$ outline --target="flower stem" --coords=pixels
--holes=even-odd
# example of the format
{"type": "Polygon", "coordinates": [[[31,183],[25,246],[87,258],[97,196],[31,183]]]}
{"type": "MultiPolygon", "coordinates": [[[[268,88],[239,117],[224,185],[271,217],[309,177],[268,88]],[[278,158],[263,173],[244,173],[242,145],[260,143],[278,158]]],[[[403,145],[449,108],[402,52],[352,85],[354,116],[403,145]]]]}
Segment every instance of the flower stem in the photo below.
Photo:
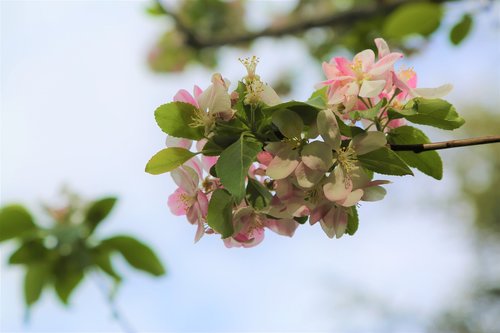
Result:
{"type": "Polygon", "coordinates": [[[440,142],[420,144],[406,144],[408,145],[390,144],[387,146],[394,151],[412,151],[416,153],[427,151],[469,146],[496,143],[500,143],[500,134],[495,136],[488,136],[473,138],[440,142]]]}

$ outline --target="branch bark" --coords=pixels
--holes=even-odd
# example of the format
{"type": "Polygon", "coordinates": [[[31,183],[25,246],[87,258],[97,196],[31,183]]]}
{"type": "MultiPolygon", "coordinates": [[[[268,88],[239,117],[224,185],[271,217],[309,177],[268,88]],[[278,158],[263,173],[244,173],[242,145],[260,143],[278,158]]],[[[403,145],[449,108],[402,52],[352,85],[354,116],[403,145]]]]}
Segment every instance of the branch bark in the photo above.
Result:
{"type": "Polygon", "coordinates": [[[422,144],[414,144],[402,145],[392,144],[388,145],[391,150],[398,151],[412,151],[416,153],[427,151],[469,146],[496,143],[500,143],[500,135],[495,136],[489,136],[448,141],[432,143],[422,144]]]}
{"type": "MultiPolygon", "coordinates": [[[[227,36],[219,38],[202,38],[192,29],[185,24],[176,13],[166,8],[161,2],[161,0],[156,0],[157,3],[164,11],[168,15],[174,20],[177,26],[178,30],[185,34],[189,46],[199,49],[210,47],[218,47],[226,45],[235,45],[250,42],[262,37],[279,37],[301,33],[313,28],[322,28],[333,27],[350,24],[351,25],[356,21],[370,18],[379,15],[387,15],[399,7],[408,3],[416,2],[420,0],[399,0],[382,4],[354,9],[311,19],[280,27],[268,27],[259,31],[239,35],[227,36]]],[[[434,3],[443,3],[454,0],[433,0],[434,3]]]]}

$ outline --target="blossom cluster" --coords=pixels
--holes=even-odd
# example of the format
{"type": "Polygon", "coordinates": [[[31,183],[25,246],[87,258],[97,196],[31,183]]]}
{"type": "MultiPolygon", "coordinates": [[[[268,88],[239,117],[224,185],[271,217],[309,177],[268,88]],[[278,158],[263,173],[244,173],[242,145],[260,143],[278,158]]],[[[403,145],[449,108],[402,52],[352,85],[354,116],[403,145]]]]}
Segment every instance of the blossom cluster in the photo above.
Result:
{"type": "Polygon", "coordinates": [[[374,179],[375,173],[400,176],[411,174],[411,166],[437,179],[441,179],[442,167],[438,153],[393,152],[391,144],[425,143],[428,139],[421,130],[407,125],[407,121],[451,130],[462,125],[463,121],[448,102],[438,99],[450,91],[450,85],[433,88],[417,88],[417,74],[411,69],[395,70],[395,63],[404,56],[400,53],[391,51],[383,39],[375,39],[378,55],[372,50],[365,50],[355,55],[352,60],[336,56],[322,66],[326,78],[308,100],[283,102],[273,89],[256,74],[258,59],[254,57],[241,60],[248,73],[230,93],[230,82],[219,74],[213,74],[210,85],[204,90],[195,85],[192,94],[182,89],[174,97],[174,102],[162,105],[154,113],[160,128],[167,134],[167,147],[153,156],[146,166],[146,171],[153,174],[169,172],[178,187],[167,199],[172,214],[186,216],[188,221],[197,227],[195,242],[206,234],[219,234],[227,247],[252,247],[262,242],[266,228],[284,236],[293,236],[298,226],[308,221],[312,225],[319,223],[328,237],[333,238],[356,232],[358,225],[357,209],[361,201],[378,201],[385,197],[388,180],[374,179]]]}

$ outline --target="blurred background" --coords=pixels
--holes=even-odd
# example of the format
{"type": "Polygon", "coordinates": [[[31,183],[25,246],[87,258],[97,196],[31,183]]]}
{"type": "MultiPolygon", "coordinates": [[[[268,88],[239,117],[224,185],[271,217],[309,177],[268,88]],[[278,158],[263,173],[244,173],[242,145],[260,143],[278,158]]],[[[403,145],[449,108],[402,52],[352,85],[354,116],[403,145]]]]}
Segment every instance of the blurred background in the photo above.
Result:
{"type": "MultiPolygon", "coordinates": [[[[384,202],[363,204],[359,211],[361,224],[355,236],[333,240],[326,238],[319,226],[301,226],[292,240],[267,232],[265,242],[253,249],[226,249],[218,237],[206,237],[193,246],[194,229],[184,218],[172,216],[165,202],[175,187],[169,175],[151,176],[143,171],[149,157],[164,146],[165,136],[157,127],[152,114],[157,106],[171,100],[177,89],[208,86],[212,72],[220,72],[235,84],[246,72],[237,57],[256,55],[261,59],[257,70],[261,77],[279,90],[284,99],[306,99],[316,83],[323,79],[320,62],[372,46],[373,37],[385,36],[391,45],[410,54],[398,65],[415,68],[422,88],[451,82],[455,88],[447,98],[467,121],[464,127],[451,133],[424,128],[432,141],[500,133],[500,4],[495,1],[437,1],[442,14],[417,21],[423,30],[409,36],[391,31],[386,21],[403,1],[198,1],[1,1],[1,203],[21,202],[37,213],[41,201],[57,198],[59,187],[66,184],[88,198],[117,194],[120,199],[108,222],[97,231],[103,236],[123,231],[149,243],[169,269],[162,279],[137,274],[120,261],[116,267],[127,274],[115,301],[122,315],[136,331],[160,332],[287,331],[370,332],[500,332],[500,145],[460,148],[441,152],[445,167],[444,178],[438,182],[420,173],[404,179],[394,178],[384,202]],[[339,14],[357,12],[342,24],[308,29],[295,36],[262,38],[224,47],[203,47],[235,36],[250,35],[269,27],[278,30],[304,21],[313,22],[327,13],[339,14]],[[459,33],[468,25],[471,21],[469,34],[459,33]]],[[[86,280],[75,292],[67,309],[59,303],[54,293],[46,292],[32,310],[29,323],[24,320],[23,269],[6,265],[14,244],[1,245],[0,328],[2,332],[120,332],[120,328],[97,286],[86,280]]]]}

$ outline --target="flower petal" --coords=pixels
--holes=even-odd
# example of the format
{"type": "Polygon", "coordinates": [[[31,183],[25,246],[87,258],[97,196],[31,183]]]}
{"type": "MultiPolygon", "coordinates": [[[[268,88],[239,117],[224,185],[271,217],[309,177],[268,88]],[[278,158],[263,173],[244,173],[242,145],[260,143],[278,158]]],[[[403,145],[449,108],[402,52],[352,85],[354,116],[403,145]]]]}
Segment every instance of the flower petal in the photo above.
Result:
{"type": "Polygon", "coordinates": [[[378,55],[379,59],[382,58],[390,53],[390,50],[387,43],[386,42],[383,38],[376,38],[375,41],[376,47],[377,45],[378,55]]]}
{"type": "Polygon", "coordinates": [[[297,179],[297,182],[300,187],[308,189],[313,187],[320,181],[324,174],[324,171],[320,171],[311,169],[304,164],[304,162],[300,162],[295,170],[295,175],[297,179]]]}
{"type": "Polygon", "coordinates": [[[282,219],[278,220],[274,219],[267,219],[266,223],[265,224],[268,228],[280,235],[292,237],[293,236],[295,231],[298,227],[299,225],[295,220],[291,219],[282,219]]]}
{"type": "Polygon", "coordinates": [[[262,102],[269,106],[273,106],[281,103],[281,100],[277,93],[275,92],[273,88],[266,84],[263,84],[263,90],[260,94],[260,98],[262,102]]]}
{"type": "Polygon", "coordinates": [[[327,144],[323,142],[319,141],[314,141],[304,146],[301,152],[301,157],[304,164],[308,167],[313,170],[319,170],[326,171],[331,167],[333,163],[333,159],[332,148],[327,144]]]}
{"type": "Polygon", "coordinates": [[[188,206],[186,200],[185,201],[183,197],[187,195],[185,191],[180,188],[178,188],[174,193],[169,196],[168,199],[167,203],[170,210],[174,215],[179,216],[186,215],[187,213],[188,206]]]}
{"type": "Polygon", "coordinates": [[[191,148],[192,142],[191,140],[183,138],[179,138],[168,135],[166,139],[166,146],[169,147],[176,147],[183,148],[188,150],[191,148]]]}
{"type": "Polygon", "coordinates": [[[343,171],[341,167],[336,167],[333,172],[331,172],[329,178],[328,176],[327,182],[323,187],[323,191],[326,198],[332,202],[341,201],[345,200],[349,194],[352,190],[352,182],[346,179],[343,171]]]}
{"type": "Polygon", "coordinates": [[[291,174],[295,169],[299,163],[298,158],[298,153],[297,149],[293,149],[288,146],[279,151],[273,159],[269,165],[266,171],[266,175],[274,179],[281,179],[285,178],[291,174]]]}
{"type": "Polygon", "coordinates": [[[198,107],[198,104],[194,97],[187,91],[183,89],[181,89],[175,94],[173,100],[177,102],[182,102],[190,104],[196,107],[198,107]]]}
{"type": "Polygon", "coordinates": [[[365,80],[362,84],[359,92],[359,96],[361,97],[372,98],[378,96],[383,90],[386,84],[386,80],[375,80],[371,81],[365,80]]]}
{"type": "Polygon", "coordinates": [[[334,114],[331,110],[327,109],[319,112],[317,116],[317,123],[318,131],[320,135],[323,139],[325,143],[329,145],[331,149],[335,150],[339,149],[341,143],[340,132],[338,124],[336,118],[334,114]]]}
{"type": "Polygon", "coordinates": [[[446,84],[435,88],[416,88],[411,91],[412,96],[417,97],[421,97],[429,99],[441,98],[448,94],[453,88],[454,87],[450,84],[446,84]]]}
{"type": "Polygon", "coordinates": [[[345,200],[339,201],[337,201],[338,204],[344,207],[350,207],[356,205],[360,200],[364,193],[364,190],[360,189],[356,189],[349,193],[345,200]]]}
{"type": "Polygon", "coordinates": [[[366,201],[377,201],[382,200],[385,196],[387,192],[386,189],[380,186],[372,186],[364,189],[364,193],[362,197],[361,196],[361,200],[366,201]]]}
{"type": "Polygon", "coordinates": [[[368,74],[372,77],[378,77],[388,75],[393,68],[394,63],[403,57],[403,54],[394,52],[387,55],[380,59],[375,64],[368,72],[368,74]]]}
{"type": "Polygon", "coordinates": [[[375,61],[375,56],[374,52],[370,49],[367,49],[362,51],[355,55],[353,59],[353,63],[356,64],[357,62],[361,62],[362,66],[362,71],[365,72],[369,70],[373,65],[375,61]]]}

